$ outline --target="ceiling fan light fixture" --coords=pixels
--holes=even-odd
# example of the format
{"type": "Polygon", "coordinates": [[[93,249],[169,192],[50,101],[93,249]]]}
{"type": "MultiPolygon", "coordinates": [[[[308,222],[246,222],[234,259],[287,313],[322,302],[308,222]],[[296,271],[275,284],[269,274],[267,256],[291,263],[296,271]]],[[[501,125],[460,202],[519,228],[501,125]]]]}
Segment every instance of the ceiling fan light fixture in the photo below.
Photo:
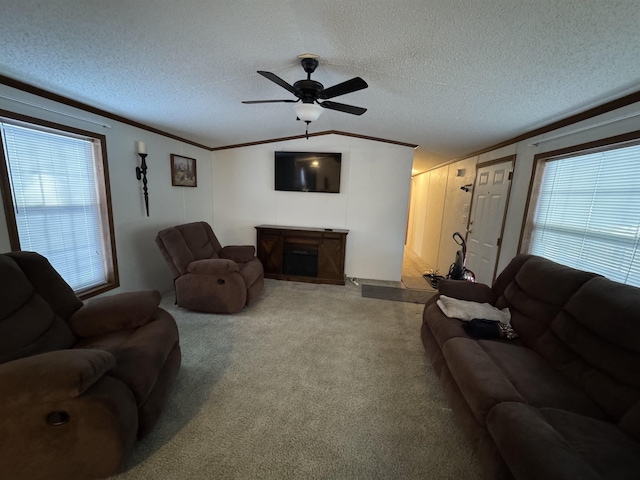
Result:
{"type": "Polygon", "coordinates": [[[318,119],[322,113],[323,109],[321,106],[314,103],[301,103],[294,106],[294,109],[298,118],[303,121],[308,122],[312,122],[318,119]]]}

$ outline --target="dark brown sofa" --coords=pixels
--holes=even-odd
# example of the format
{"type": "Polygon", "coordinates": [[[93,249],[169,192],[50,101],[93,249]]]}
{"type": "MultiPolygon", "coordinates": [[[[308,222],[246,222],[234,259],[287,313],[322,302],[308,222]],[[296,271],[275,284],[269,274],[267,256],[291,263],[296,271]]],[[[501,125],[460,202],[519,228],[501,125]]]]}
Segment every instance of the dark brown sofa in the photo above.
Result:
{"type": "Polygon", "coordinates": [[[117,472],[135,440],[145,435],[157,421],[181,362],[177,325],[172,316],[158,307],[161,295],[156,291],[126,293],[95,299],[84,305],[44,257],[32,252],[15,252],[0,255],[0,402],[2,409],[0,420],[0,478],[15,480],[66,480],[103,478],[117,472]]]}
{"type": "Polygon", "coordinates": [[[477,453],[486,479],[640,479],[640,289],[616,283],[594,274],[575,270],[535,256],[519,255],[502,272],[492,287],[460,281],[441,281],[438,292],[446,296],[509,308],[512,316],[511,324],[520,337],[515,340],[476,340],[466,334],[462,321],[446,317],[436,303],[437,295],[425,305],[421,335],[428,356],[443,385],[453,410],[477,453]]]}
{"type": "Polygon", "coordinates": [[[264,272],[262,264],[255,254],[255,247],[251,245],[228,246],[222,247],[208,223],[204,222],[194,222],[165,229],[159,232],[156,238],[156,242],[171,269],[174,279],[177,304],[185,309],[214,313],[235,313],[251,303],[258,297],[264,286],[264,272]]]}

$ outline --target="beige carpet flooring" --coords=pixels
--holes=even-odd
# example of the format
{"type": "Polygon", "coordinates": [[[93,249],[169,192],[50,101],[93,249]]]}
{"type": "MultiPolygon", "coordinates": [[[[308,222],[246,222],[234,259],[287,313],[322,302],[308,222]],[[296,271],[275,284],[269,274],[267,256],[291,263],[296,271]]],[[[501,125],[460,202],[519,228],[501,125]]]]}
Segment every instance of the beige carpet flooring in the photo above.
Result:
{"type": "Polygon", "coordinates": [[[124,472],[114,477],[120,480],[161,479],[478,479],[478,464],[456,423],[439,383],[425,358],[419,335],[423,305],[363,298],[355,285],[334,286],[267,280],[263,296],[253,305],[233,316],[202,314],[185,311],[173,305],[173,295],[163,298],[163,306],[177,318],[183,351],[183,365],[159,423],[149,436],[137,443],[126,464],[124,472]]]}

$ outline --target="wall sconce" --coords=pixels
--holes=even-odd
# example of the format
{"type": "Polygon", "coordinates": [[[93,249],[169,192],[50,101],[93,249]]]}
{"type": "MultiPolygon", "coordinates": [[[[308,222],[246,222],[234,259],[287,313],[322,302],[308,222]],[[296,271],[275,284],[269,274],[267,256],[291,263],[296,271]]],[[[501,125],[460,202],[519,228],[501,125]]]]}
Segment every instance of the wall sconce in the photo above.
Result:
{"type": "Polygon", "coordinates": [[[149,202],[148,198],[147,177],[146,178],[147,171],[146,156],[147,158],[146,147],[145,142],[139,141],[137,143],[138,150],[138,154],[141,159],[141,166],[136,168],[136,178],[143,181],[143,189],[145,205],[147,217],[149,217],[149,202]]]}
{"type": "Polygon", "coordinates": [[[474,185],[472,184],[469,184],[462,186],[459,188],[465,192],[469,192],[471,187],[474,185]]]}

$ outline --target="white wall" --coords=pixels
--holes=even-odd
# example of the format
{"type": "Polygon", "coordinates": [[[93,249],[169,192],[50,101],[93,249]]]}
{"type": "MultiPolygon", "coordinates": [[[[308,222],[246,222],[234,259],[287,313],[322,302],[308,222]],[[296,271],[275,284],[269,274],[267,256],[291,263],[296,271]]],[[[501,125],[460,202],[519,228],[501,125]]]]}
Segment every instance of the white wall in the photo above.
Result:
{"type": "Polygon", "coordinates": [[[426,208],[429,190],[429,186],[431,173],[429,172],[412,177],[409,224],[408,232],[407,245],[415,254],[422,257],[422,251],[425,227],[426,208]]]}
{"type": "Polygon", "coordinates": [[[348,229],[345,270],[348,277],[399,281],[401,276],[413,152],[412,148],[338,135],[322,136],[213,152],[214,229],[222,244],[256,244],[255,226],[262,224],[289,226],[348,229]],[[274,191],[274,151],[313,151],[342,153],[341,189],[339,194],[274,191]]]}
{"type": "Polygon", "coordinates": [[[465,238],[468,224],[472,195],[472,190],[466,192],[460,188],[466,185],[473,184],[475,176],[477,157],[473,157],[451,164],[444,168],[448,168],[448,178],[440,238],[437,266],[442,275],[446,275],[455,259],[456,252],[461,248],[453,239],[453,234],[458,231],[465,238]]]}
{"type": "MultiPolygon", "coordinates": [[[[414,250],[425,259],[432,261],[436,247],[434,241],[428,242],[429,251],[420,249],[418,244],[421,240],[424,246],[426,241],[421,232],[437,231],[441,233],[439,258],[437,266],[440,270],[440,274],[447,274],[446,258],[452,254],[443,249],[453,246],[455,252],[456,246],[445,243],[451,235],[445,230],[461,227],[463,222],[457,224],[453,219],[462,219],[467,213],[467,204],[459,199],[450,201],[448,196],[458,192],[455,187],[450,190],[447,186],[447,198],[445,202],[438,198],[433,198],[426,186],[430,177],[441,176],[446,170],[448,178],[447,185],[456,183],[456,165],[475,165],[516,154],[516,158],[511,190],[497,271],[501,272],[518,252],[519,243],[535,155],[640,130],[640,104],[636,103],[587,120],[476,156],[465,159],[453,164],[436,168],[424,174],[418,175],[413,179],[412,208],[410,231],[414,233],[410,238],[414,250]],[[442,215],[432,214],[430,220],[422,221],[421,215],[433,208],[442,210],[442,215]],[[448,221],[452,226],[446,226],[448,221]]],[[[470,183],[475,180],[475,167],[471,167],[471,180],[464,183],[470,183]]],[[[634,173],[640,179],[640,169],[634,173]]]]}
{"type": "Polygon", "coordinates": [[[452,238],[453,233],[460,232],[464,237],[467,225],[472,192],[465,192],[459,188],[474,182],[477,156],[435,168],[412,178],[412,214],[410,220],[410,234],[408,245],[425,263],[432,270],[437,271],[441,275],[446,275],[455,258],[455,252],[460,248],[452,238]]]}
{"type": "Polygon", "coordinates": [[[431,170],[429,178],[429,187],[427,196],[425,216],[425,224],[421,254],[426,263],[433,268],[437,269],[438,256],[441,233],[442,220],[445,213],[445,195],[447,184],[447,179],[448,169],[445,167],[439,169],[431,170]]]}
{"type": "MultiPolygon", "coordinates": [[[[171,274],[154,241],[157,232],[165,227],[196,220],[213,221],[213,213],[211,179],[211,152],[197,147],[118,122],[82,111],[5,86],[0,84],[0,94],[61,112],[73,114],[84,119],[91,119],[108,124],[111,129],[0,97],[0,109],[18,113],[104,135],[106,139],[116,247],[121,287],[107,293],[147,289],[158,289],[163,292],[173,289],[171,274]],[[197,159],[198,188],[171,187],[170,157],[172,153],[197,159]],[[145,141],[147,146],[148,181],[150,210],[150,217],[146,217],[142,193],[142,182],[136,179],[135,168],[140,162],[136,152],[136,141],[145,141]]],[[[11,251],[3,208],[0,214],[0,252],[11,251]]]]}
{"type": "MultiPolygon", "coordinates": [[[[517,253],[521,230],[524,217],[529,186],[532,173],[535,155],[631,132],[640,130],[640,103],[636,103],[582,122],[535,137],[531,138],[497,151],[487,153],[480,156],[481,162],[489,158],[498,158],[516,153],[516,159],[512,186],[500,256],[498,263],[498,272],[502,271],[517,253]],[[567,133],[570,134],[547,142],[543,140],[567,133]],[[630,118],[623,118],[637,113],[639,114],[630,118]],[[538,146],[531,145],[541,141],[538,146]]],[[[640,170],[630,173],[638,176],[640,181],[640,170]]]]}

